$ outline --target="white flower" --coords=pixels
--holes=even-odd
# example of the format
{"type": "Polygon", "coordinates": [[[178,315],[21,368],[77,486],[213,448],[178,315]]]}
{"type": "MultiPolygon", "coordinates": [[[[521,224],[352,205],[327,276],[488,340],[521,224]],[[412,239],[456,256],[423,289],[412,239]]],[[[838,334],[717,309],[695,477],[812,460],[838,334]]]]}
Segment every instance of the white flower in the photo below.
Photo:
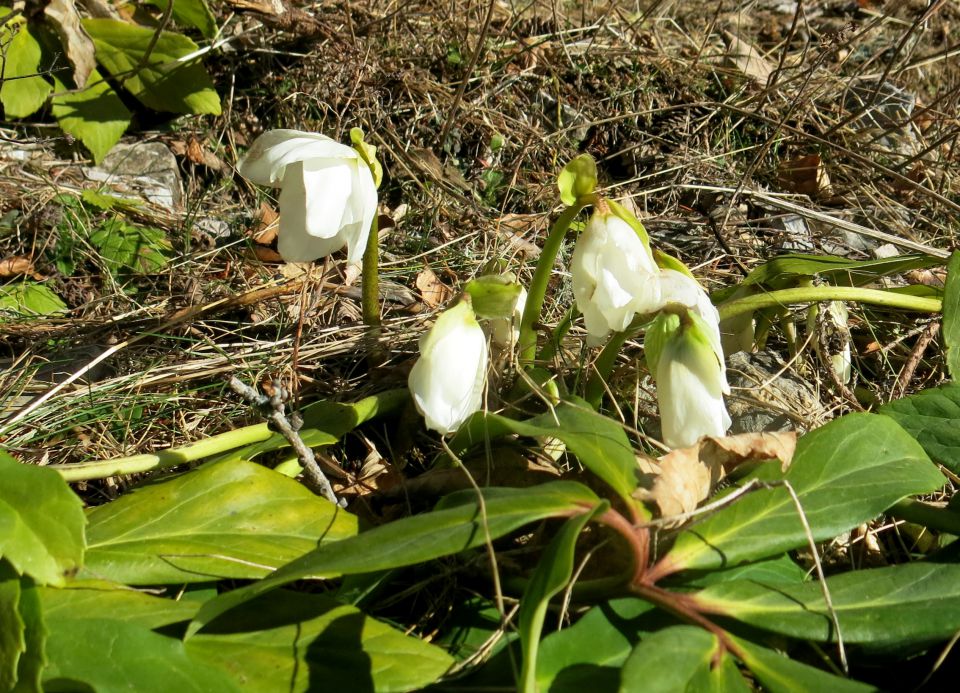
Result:
{"type": "Polygon", "coordinates": [[[702,320],[701,330],[713,349],[720,364],[724,387],[723,392],[729,395],[729,387],[726,382],[726,370],[720,330],[720,317],[717,309],[710,300],[709,296],[703,288],[694,278],[674,270],[666,269],[661,271],[660,280],[662,307],[675,303],[684,306],[698,316],[702,320]]]}
{"type": "Polygon", "coordinates": [[[522,286],[516,298],[512,316],[492,318],[486,322],[487,329],[493,342],[502,348],[507,349],[512,347],[519,338],[519,329],[527,297],[527,292],[522,286]]]}
{"type": "Polygon", "coordinates": [[[689,447],[703,436],[724,436],[731,423],[722,395],[729,390],[722,365],[722,355],[718,355],[705,323],[692,311],[688,316],[690,324],[676,329],[663,343],[656,361],[655,373],[663,442],[671,448],[689,447]]]}
{"type": "Polygon", "coordinates": [[[469,301],[462,301],[457,305],[441,314],[432,328],[419,342],[420,356],[409,375],[408,384],[417,409],[424,416],[427,427],[443,434],[454,432],[471,415],[480,409],[486,377],[488,356],[486,338],[477,321],[469,301]]]}
{"type": "Polygon", "coordinates": [[[598,344],[612,331],[620,332],[628,327],[636,314],[657,311],[662,305],[658,278],[659,272],[649,251],[637,233],[627,222],[612,214],[605,215],[598,212],[591,217],[576,244],[571,262],[572,284],[577,307],[583,315],[589,343],[598,344]]]}
{"type": "Polygon", "coordinates": [[[377,206],[377,191],[370,169],[355,150],[323,135],[292,130],[271,130],[257,138],[247,153],[238,163],[238,172],[253,183],[281,188],[279,199],[280,212],[279,253],[288,262],[307,262],[326,256],[347,245],[347,261],[352,264],[361,260],[377,206]]]}

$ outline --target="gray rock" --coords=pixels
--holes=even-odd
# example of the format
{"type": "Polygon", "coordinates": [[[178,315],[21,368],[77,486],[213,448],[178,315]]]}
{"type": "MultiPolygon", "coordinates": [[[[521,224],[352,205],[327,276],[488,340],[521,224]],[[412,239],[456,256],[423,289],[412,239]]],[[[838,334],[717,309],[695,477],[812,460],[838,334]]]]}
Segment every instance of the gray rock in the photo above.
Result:
{"type": "Polygon", "coordinates": [[[917,102],[916,96],[889,82],[861,82],[854,85],[845,93],[844,108],[854,114],[861,114],[850,124],[853,129],[878,134],[870,146],[877,147],[909,157],[918,153],[920,144],[910,121],[917,102]]]}
{"type": "Polygon", "coordinates": [[[808,380],[799,376],[790,368],[784,369],[785,364],[775,352],[768,350],[750,354],[742,352],[732,355],[728,360],[728,379],[732,391],[727,400],[727,407],[732,420],[730,434],[751,432],[792,430],[805,431],[825,423],[830,418],[817,393],[808,380]]]}
{"type": "Polygon", "coordinates": [[[87,167],[84,172],[88,179],[104,183],[116,193],[131,197],[142,197],[159,206],[169,209],[178,209],[182,206],[183,194],[180,172],[175,156],[162,142],[117,144],[98,167],[87,167]]]}

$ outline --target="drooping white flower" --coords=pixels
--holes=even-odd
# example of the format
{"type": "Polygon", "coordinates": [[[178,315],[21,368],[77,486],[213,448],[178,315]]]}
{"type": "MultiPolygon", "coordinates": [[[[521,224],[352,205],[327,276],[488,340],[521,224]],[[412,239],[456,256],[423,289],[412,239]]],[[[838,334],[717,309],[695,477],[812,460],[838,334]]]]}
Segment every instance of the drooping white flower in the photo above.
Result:
{"type": "Polygon", "coordinates": [[[308,262],[328,255],[346,246],[348,263],[359,262],[365,249],[370,228],[377,209],[377,190],[369,167],[354,149],[320,134],[281,129],[266,132],[256,139],[248,152],[238,163],[238,172],[253,183],[282,188],[279,198],[280,216],[278,251],[285,260],[293,262],[308,262]]]}
{"type": "Polygon", "coordinates": [[[715,350],[709,327],[693,310],[682,317],[675,314],[662,314],[648,334],[645,346],[657,386],[657,397],[660,411],[663,442],[671,448],[689,447],[703,436],[724,436],[731,423],[722,397],[729,389],[722,364],[722,355],[715,350]]]}
{"type": "Polygon", "coordinates": [[[527,298],[527,292],[522,286],[515,300],[512,316],[508,317],[499,317],[488,320],[486,324],[492,341],[501,348],[509,349],[519,340],[520,325],[527,298]]]}
{"type": "Polygon", "coordinates": [[[572,284],[577,307],[583,315],[589,343],[598,344],[612,331],[620,332],[628,327],[636,314],[657,311],[661,306],[659,272],[648,249],[634,229],[625,221],[613,214],[604,214],[598,211],[590,219],[577,241],[571,261],[572,284]]]}
{"type": "Polygon", "coordinates": [[[724,387],[723,394],[729,394],[729,387],[726,381],[726,370],[720,330],[720,319],[719,312],[713,304],[704,288],[693,277],[675,270],[663,269],[660,275],[661,299],[663,307],[673,304],[679,304],[690,310],[702,320],[701,331],[713,349],[720,364],[724,387]]]}
{"type": "Polygon", "coordinates": [[[429,332],[421,338],[419,344],[420,356],[409,375],[408,384],[417,409],[424,416],[427,427],[442,434],[453,433],[471,415],[480,409],[486,380],[488,353],[486,337],[475,316],[469,301],[463,299],[459,304],[441,314],[429,332]]]}

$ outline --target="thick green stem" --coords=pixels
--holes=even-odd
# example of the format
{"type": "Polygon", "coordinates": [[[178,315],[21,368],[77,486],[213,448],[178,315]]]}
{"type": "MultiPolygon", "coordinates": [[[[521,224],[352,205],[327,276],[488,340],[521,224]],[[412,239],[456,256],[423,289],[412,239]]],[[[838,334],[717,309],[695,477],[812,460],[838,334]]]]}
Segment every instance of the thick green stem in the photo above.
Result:
{"type": "Polygon", "coordinates": [[[943,303],[940,299],[907,295],[883,290],[854,287],[832,286],[814,286],[777,290],[745,297],[722,304],[718,307],[721,320],[772,307],[780,307],[793,303],[808,303],[834,300],[866,303],[891,308],[921,312],[936,313],[941,311],[943,303]]]}
{"type": "Polygon", "coordinates": [[[369,327],[379,327],[381,323],[380,318],[379,285],[379,251],[378,218],[375,213],[370,229],[368,240],[362,259],[362,289],[361,298],[363,323],[369,327]]]}
{"type": "Polygon", "coordinates": [[[562,246],[564,238],[572,222],[589,201],[578,201],[563,212],[553,226],[547,238],[537,264],[530,286],[524,312],[521,321],[519,343],[520,364],[525,367],[531,366],[536,358],[537,337],[536,326],[540,319],[550,276],[557,257],[562,246]]]}
{"type": "Polygon", "coordinates": [[[52,465],[48,467],[59,472],[64,479],[69,482],[107,478],[111,476],[133,474],[172,467],[195,461],[254,443],[266,440],[275,434],[268,427],[268,423],[261,423],[222,433],[182,447],[149,454],[142,454],[108,460],[77,464],[52,465]]]}
{"type": "Polygon", "coordinates": [[[586,400],[594,409],[598,409],[606,389],[605,384],[609,379],[618,355],[624,344],[634,331],[628,330],[613,334],[596,359],[593,370],[588,380],[585,393],[586,400]]]}
{"type": "Polygon", "coordinates": [[[568,310],[563,319],[553,331],[548,342],[544,346],[538,355],[538,360],[542,363],[546,363],[552,360],[559,351],[561,342],[568,332],[579,313],[575,306],[571,306],[568,310]]]}

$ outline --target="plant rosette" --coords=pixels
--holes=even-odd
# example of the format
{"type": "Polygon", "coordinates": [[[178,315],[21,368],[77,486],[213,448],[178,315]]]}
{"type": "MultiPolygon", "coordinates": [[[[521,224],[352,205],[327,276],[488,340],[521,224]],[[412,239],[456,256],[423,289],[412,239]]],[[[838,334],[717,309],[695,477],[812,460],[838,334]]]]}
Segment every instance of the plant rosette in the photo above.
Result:
{"type": "Polygon", "coordinates": [[[348,264],[359,263],[366,247],[370,228],[377,210],[378,199],[374,177],[366,161],[354,148],[337,142],[321,134],[281,129],[266,132],[256,139],[250,149],[237,165],[240,174],[255,184],[279,187],[280,227],[277,251],[287,262],[309,262],[326,256],[346,246],[348,264]]]}

